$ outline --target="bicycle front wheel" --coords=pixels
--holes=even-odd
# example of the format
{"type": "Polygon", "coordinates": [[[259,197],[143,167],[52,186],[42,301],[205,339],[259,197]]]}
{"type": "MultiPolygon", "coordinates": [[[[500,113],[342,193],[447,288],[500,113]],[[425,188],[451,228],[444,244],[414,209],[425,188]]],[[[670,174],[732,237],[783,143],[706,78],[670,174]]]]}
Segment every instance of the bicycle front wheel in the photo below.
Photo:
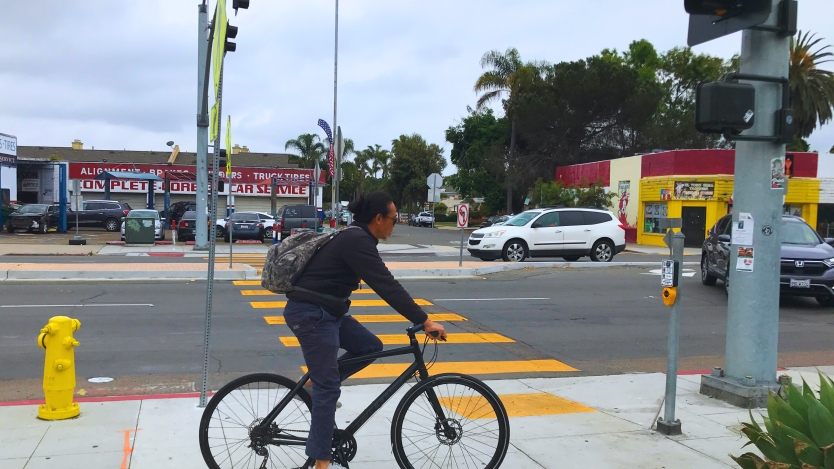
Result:
{"type": "Polygon", "coordinates": [[[230,382],[221,388],[208,403],[203,413],[199,429],[199,443],[204,460],[210,469],[265,468],[294,468],[302,466],[307,460],[305,453],[305,444],[310,428],[311,397],[303,388],[293,398],[268,428],[258,427],[262,421],[285,396],[290,392],[297,382],[276,374],[259,373],[244,376],[230,382]],[[288,442],[284,444],[274,444],[277,440],[288,442]]]}
{"type": "Polygon", "coordinates": [[[505,408],[496,394],[480,380],[465,375],[449,374],[431,377],[417,385],[408,392],[400,403],[395,413],[391,435],[395,458],[401,469],[410,469],[427,467],[492,469],[500,467],[509,446],[509,421],[505,408]]]}

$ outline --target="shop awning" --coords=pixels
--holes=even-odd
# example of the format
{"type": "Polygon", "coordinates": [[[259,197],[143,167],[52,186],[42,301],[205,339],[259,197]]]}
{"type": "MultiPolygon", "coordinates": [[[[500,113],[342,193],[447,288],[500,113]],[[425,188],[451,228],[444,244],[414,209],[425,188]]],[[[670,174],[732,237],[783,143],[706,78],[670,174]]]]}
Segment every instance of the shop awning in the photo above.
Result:
{"type": "Polygon", "coordinates": [[[115,171],[103,171],[94,178],[97,180],[103,180],[118,179],[131,180],[158,181],[162,183],[163,179],[153,174],[147,173],[115,171]]]}

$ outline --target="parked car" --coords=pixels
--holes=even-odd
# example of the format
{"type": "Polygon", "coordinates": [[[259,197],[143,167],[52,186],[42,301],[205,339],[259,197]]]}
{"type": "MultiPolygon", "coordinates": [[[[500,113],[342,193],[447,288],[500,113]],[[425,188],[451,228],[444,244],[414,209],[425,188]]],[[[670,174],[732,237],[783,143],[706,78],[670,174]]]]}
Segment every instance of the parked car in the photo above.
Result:
{"type": "Polygon", "coordinates": [[[434,221],[434,217],[431,212],[421,212],[414,218],[414,226],[423,226],[427,227],[432,225],[434,221]]]}
{"type": "Polygon", "coordinates": [[[523,212],[511,218],[502,225],[478,229],[471,234],[468,241],[468,250],[472,256],[488,261],[500,258],[506,261],[520,262],[529,257],[560,257],[570,262],[575,261],[584,256],[589,256],[594,262],[611,262],[614,256],[625,249],[625,228],[610,211],[581,208],[561,208],[559,209],[536,209],[523,212]]]}
{"type": "MultiPolygon", "coordinates": [[[[276,220],[270,214],[263,212],[249,212],[252,213],[256,213],[260,219],[261,223],[264,225],[264,234],[265,238],[272,238],[276,222],[276,220]]],[[[226,218],[216,220],[217,238],[226,237],[226,229],[229,217],[224,217],[226,218]]]]}
{"type": "Polygon", "coordinates": [[[84,200],[82,210],[75,212],[71,210],[67,210],[67,223],[69,227],[75,227],[77,218],[79,227],[102,227],[109,231],[118,231],[122,220],[132,209],[129,204],[110,200],[84,200]]]}
{"type": "MultiPolygon", "coordinates": [[[[822,239],[801,217],[791,216],[783,216],[781,230],[780,295],[814,297],[821,306],[834,306],[834,249],[834,238],[822,239]]],[[[701,280],[704,285],[712,286],[722,279],[725,289],[729,289],[732,267],[730,263],[732,224],[732,215],[725,215],[710,229],[702,248],[701,269],[701,280]]]]}
{"type": "Polygon", "coordinates": [[[177,230],[176,232],[177,238],[183,241],[194,241],[196,237],[196,211],[186,211],[181,216],[177,225],[177,230]]]}
{"type": "Polygon", "coordinates": [[[155,229],[154,240],[164,240],[165,238],[164,232],[165,228],[165,219],[160,217],[159,212],[154,210],[142,209],[137,209],[135,210],[131,210],[124,219],[121,224],[121,240],[125,242],[125,227],[127,222],[132,218],[154,218],[154,227],[155,229]]]}
{"type": "Polygon", "coordinates": [[[315,226],[321,226],[321,221],[318,219],[315,206],[311,205],[284,205],[278,211],[275,217],[276,223],[276,229],[280,229],[280,239],[285,239],[291,235],[292,229],[307,228],[311,229],[315,226]]]}
{"type": "Polygon", "coordinates": [[[29,232],[37,232],[43,234],[47,233],[50,228],[57,228],[59,215],[58,206],[43,204],[31,204],[23,206],[16,211],[10,214],[6,223],[6,228],[9,233],[13,233],[17,230],[25,230],[29,232]]]}
{"type": "Polygon", "coordinates": [[[169,206],[168,215],[169,224],[171,220],[178,224],[184,213],[197,210],[197,206],[196,202],[183,201],[179,201],[174,203],[169,206]]]}
{"type": "Polygon", "coordinates": [[[265,232],[264,225],[261,221],[259,215],[255,212],[234,212],[229,218],[226,224],[224,239],[227,243],[231,240],[253,239],[263,241],[265,232]]]}
{"type": "Polygon", "coordinates": [[[488,219],[481,223],[480,228],[483,228],[495,225],[500,225],[507,221],[510,217],[506,215],[496,215],[494,216],[490,216],[488,219]]]}

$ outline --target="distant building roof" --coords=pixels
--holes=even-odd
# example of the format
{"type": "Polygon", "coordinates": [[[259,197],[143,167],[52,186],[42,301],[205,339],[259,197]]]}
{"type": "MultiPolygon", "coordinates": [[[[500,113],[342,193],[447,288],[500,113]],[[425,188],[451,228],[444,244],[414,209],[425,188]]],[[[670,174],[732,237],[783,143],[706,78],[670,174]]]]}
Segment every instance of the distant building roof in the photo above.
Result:
{"type": "MultiPolygon", "coordinates": [[[[170,155],[169,151],[146,151],[74,149],[66,147],[17,146],[18,161],[64,161],[84,163],[126,163],[149,164],[166,164],[170,155]]],[[[233,165],[237,167],[296,168],[297,164],[289,164],[289,154],[283,153],[272,153],[240,152],[232,155],[233,165]]],[[[180,152],[177,157],[176,164],[192,165],[196,164],[196,152],[180,152]]],[[[209,153],[210,158],[214,155],[209,153]]]]}

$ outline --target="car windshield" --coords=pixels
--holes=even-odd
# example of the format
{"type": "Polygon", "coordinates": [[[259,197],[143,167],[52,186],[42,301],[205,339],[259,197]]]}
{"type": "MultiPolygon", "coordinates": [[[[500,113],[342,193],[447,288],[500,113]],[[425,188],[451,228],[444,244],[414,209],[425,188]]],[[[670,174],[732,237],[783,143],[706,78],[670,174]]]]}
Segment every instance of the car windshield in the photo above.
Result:
{"type": "Polygon", "coordinates": [[[155,218],[159,216],[158,212],[151,210],[133,210],[128,213],[127,218],[155,218]]]}
{"type": "Polygon", "coordinates": [[[259,222],[260,220],[257,214],[249,213],[232,213],[231,220],[238,222],[248,221],[253,222],[259,222]]]}
{"type": "Polygon", "coordinates": [[[46,212],[48,207],[47,205],[35,204],[31,204],[33,205],[28,205],[24,206],[17,211],[17,213],[24,214],[41,214],[46,212]]]}
{"type": "Polygon", "coordinates": [[[781,234],[782,244],[803,245],[817,245],[822,243],[822,242],[817,234],[814,230],[804,223],[796,222],[787,222],[783,221],[781,234]]]}
{"type": "Polygon", "coordinates": [[[182,219],[188,219],[192,220],[196,219],[196,212],[194,211],[187,211],[183,214],[182,219]]]}
{"type": "Polygon", "coordinates": [[[523,226],[530,222],[534,218],[542,212],[527,211],[517,215],[504,222],[503,225],[508,226],[523,226]]]}

